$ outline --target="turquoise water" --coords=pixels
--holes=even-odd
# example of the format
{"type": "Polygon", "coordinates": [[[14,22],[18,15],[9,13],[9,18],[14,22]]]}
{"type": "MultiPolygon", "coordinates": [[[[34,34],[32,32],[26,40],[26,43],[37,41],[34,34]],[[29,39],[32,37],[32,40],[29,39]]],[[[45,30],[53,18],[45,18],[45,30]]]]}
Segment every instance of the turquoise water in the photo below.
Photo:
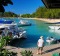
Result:
{"type": "MultiPolygon", "coordinates": [[[[48,28],[49,24],[45,24],[47,23],[42,21],[30,19],[22,19],[23,20],[27,20],[31,23],[33,24],[30,26],[21,27],[27,31],[27,35],[26,33],[27,37],[27,39],[21,40],[19,40],[12,44],[17,47],[27,48],[28,46],[28,48],[33,47],[37,47],[37,42],[39,38],[41,35],[44,36],[44,40],[46,45],[46,38],[49,36],[53,36],[54,38],[58,38],[59,40],[60,36],[60,31],[57,31],[51,30],[48,28]]],[[[17,24],[21,19],[13,18],[15,19],[11,19],[9,20],[14,20],[17,24]]]]}

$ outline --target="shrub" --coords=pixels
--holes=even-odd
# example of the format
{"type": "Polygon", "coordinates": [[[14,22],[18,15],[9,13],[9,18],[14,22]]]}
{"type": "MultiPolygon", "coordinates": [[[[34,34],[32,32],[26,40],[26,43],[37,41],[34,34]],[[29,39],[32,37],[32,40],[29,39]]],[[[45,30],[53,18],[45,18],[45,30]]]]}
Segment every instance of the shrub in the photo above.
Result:
{"type": "Polygon", "coordinates": [[[9,52],[9,51],[5,49],[1,49],[0,52],[0,56],[17,56],[17,53],[11,52],[9,52]]]}
{"type": "Polygon", "coordinates": [[[21,52],[20,52],[22,56],[33,56],[33,55],[32,51],[28,51],[26,50],[21,52]]]}

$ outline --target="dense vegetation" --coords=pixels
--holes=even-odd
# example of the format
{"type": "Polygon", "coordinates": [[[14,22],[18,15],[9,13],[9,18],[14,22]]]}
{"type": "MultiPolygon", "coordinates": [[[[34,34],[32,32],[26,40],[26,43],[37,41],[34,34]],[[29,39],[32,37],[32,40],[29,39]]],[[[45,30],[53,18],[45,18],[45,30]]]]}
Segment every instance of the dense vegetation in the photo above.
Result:
{"type": "Polygon", "coordinates": [[[21,15],[21,17],[30,18],[31,16],[31,14],[25,14],[21,15]]]}
{"type": "Polygon", "coordinates": [[[27,17],[27,18],[31,17],[40,18],[60,18],[60,9],[48,9],[44,7],[40,7],[36,10],[37,11],[31,14],[23,14],[22,17],[27,17]]]}
{"type": "Polygon", "coordinates": [[[0,56],[17,56],[17,53],[11,52],[4,48],[5,46],[6,48],[6,46],[10,40],[10,37],[8,36],[2,36],[4,37],[0,36],[0,56]]]}
{"type": "MultiPolygon", "coordinates": [[[[60,18],[60,9],[48,9],[44,7],[40,7],[38,8],[37,8],[35,12],[31,14],[23,14],[19,17],[27,18],[60,18]]],[[[20,16],[18,15],[13,12],[5,12],[4,6],[8,6],[6,5],[11,4],[13,5],[13,2],[10,0],[0,0],[0,17],[18,17],[20,16]],[[4,12],[4,13],[3,14],[3,12],[4,12]]]]}
{"type": "Polygon", "coordinates": [[[12,12],[5,12],[1,15],[0,16],[1,17],[18,17],[18,15],[12,12]]]}

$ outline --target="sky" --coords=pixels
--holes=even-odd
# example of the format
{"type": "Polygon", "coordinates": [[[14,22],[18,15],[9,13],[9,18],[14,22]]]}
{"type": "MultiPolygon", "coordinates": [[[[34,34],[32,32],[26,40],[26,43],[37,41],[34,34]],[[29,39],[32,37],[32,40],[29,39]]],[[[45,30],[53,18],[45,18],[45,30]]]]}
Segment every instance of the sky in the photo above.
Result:
{"type": "Polygon", "coordinates": [[[14,5],[7,4],[9,5],[4,7],[6,12],[9,11],[13,12],[17,14],[24,14],[28,13],[31,14],[36,11],[37,8],[41,6],[44,6],[43,2],[40,0],[12,0],[13,4],[14,5]]]}

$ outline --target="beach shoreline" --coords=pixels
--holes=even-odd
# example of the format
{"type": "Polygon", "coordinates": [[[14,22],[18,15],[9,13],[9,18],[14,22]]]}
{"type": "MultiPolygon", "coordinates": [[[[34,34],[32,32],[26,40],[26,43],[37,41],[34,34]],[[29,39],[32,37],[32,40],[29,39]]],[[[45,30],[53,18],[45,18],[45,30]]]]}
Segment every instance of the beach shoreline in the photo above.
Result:
{"type": "Polygon", "coordinates": [[[25,19],[31,19],[38,20],[50,23],[60,22],[60,19],[56,19],[44,18],[22,18],[25,19]]]}
{"type": "Polygon", "coordinates": [[[44,21],[49,23],[60,22],[60,19],[56,19],[44,18],[22,18],[25,19],[32,19],[37,20],[44,21]]]}
{"type": "Polygon", "coordinates": [[[60,22],[60,19],[56,19],[44,18],[23,18],[26,19],[33,19],[37,20],[44,21],[49,23],[60,22]]]}
{"type": "Polygon", "coordinates": [[[32,19],[37,20],[44,21],[49,23],[60,22],[60,19],[56,19],[44,18],[24,18],[20,17],[22,18],[18,17],[0,17],[1,18],[10,18],[15,19],[13,18],[22,19],[32,19]]]}
{"type": "Polygon", "coordinates": [[[37,20],[39,20],[44,21],[49,23],[60,22],[60,19],[49,19],[41,18],[37,18],[37,20]]]}

